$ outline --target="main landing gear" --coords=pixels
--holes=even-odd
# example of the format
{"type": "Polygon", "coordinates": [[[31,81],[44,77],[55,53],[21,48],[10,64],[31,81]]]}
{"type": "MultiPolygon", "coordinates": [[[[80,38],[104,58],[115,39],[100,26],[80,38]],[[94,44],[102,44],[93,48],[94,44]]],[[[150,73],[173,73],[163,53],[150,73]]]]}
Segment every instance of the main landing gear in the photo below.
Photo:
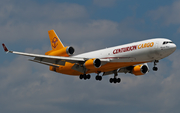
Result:
{"type": "Polygon", "coordinates": [[[156,66],[159,61],[157,60],[155,60],[154,63],[153,71],[157,71],[158,69],[156,66]]]}
{"type": "Polygon", "coordinates": [[[80,79],[84,79],[84,80],[92,78],[91,77],[91,75],[89,74],[85,75],[87,74],[83,74],[79,76],[80,79]]]}
{"type": "Polygon", "coordinates": [[[109,82],[112,83],[120,83],[121,81],[121,79],[120,78],[116,78],[118,75],[116,71],[114,74],[114,78],[110,78],[109,82]]]}
{"type": "MultiPolygon", "coordinates": [[[[116,71],[114,74],[114,78],[110,78],[109,81],[111,83],[120,83],[121,81],[121,79],[116,77],[118,76],[116,75],[118,75],[116,71]]],[[[82,74],[78,77],[81,79],[85,79],[84,80],[92,78],[91,77],[91,75],[89,74],[82,74]]],[[[101,81],[102,80],[102,76],[99,75],[99,72],[95,78],[96,80],[101,81]]]]}
{"type": "Polygon", "coordinates": [[[99,72],[95,78],[97,80],[101,81],[102,80],[102,76],[99,75],[99,72]]]}

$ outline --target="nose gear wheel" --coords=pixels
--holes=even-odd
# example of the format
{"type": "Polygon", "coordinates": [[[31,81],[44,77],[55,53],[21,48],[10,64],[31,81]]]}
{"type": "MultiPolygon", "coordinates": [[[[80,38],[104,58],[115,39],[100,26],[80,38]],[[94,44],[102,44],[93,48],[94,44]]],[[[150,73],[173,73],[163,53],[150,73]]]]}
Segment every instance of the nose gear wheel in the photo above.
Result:
{"type": "Polygon", "coordinates": [[[157,60],[155,60],[154,63],[153,71],[157,71],[158,70],[158,66],[157,68],[156,66],[159,61],[157,60]]]}

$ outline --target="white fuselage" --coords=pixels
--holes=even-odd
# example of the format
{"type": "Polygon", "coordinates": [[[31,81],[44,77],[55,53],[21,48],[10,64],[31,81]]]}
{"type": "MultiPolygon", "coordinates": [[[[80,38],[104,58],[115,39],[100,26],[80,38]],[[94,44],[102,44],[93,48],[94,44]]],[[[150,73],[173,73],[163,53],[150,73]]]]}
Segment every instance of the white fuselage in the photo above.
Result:
{"type": "Polygon", "coordinates": [[[150,61],[159,60],[168,56],[173,53],[176,49],[176,46],[171,40],[163,38],[155,38],[157,39],[152,39],[136,42],[135,42],[128,44],[112,47],[95,51],[90,52],[81,54],[72,57],[89,58],[97,58],[110,59],[112,63],[113,62],[139,62],[150,61]]]}

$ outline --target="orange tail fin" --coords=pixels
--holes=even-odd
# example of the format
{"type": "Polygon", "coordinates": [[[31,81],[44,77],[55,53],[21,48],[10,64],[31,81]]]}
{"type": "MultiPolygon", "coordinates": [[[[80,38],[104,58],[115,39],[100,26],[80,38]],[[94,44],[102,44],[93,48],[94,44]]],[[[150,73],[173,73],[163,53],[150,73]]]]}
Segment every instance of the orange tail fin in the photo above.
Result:
{"type": "Polygon", "coordinates": [[[59,38],[54,30],[52,30],[48,31],[48,32],[51,44],[52,50],[58,50],[64,48],[64,46],[60,39],[59,38]]]}
{"type": "Polygon", "coordinates": [[[49,51],[45,53],[45,55],[60,56],[68,57],[69,56],[73,54],[74,52],[74,48],[70,46],[64,47],[63,43],[62,43],[57,35],[54,30],[49,30],[51,31],[48,31],[51,44],[52,50],[49,51]]]}

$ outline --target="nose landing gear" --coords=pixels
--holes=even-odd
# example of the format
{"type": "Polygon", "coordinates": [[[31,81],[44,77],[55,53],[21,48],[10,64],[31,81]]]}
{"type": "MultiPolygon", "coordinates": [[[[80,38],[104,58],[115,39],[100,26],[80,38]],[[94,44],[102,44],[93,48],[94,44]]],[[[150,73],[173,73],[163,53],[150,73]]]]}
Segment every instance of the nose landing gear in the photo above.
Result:
{"type": "Polygon", "coordinates": [[[156,67],[157,63],[159,63],[159,61],[157,60],[155,60],[154,63],[153,71],[157,71],[158,69],[158,67],[156,67]]]}

